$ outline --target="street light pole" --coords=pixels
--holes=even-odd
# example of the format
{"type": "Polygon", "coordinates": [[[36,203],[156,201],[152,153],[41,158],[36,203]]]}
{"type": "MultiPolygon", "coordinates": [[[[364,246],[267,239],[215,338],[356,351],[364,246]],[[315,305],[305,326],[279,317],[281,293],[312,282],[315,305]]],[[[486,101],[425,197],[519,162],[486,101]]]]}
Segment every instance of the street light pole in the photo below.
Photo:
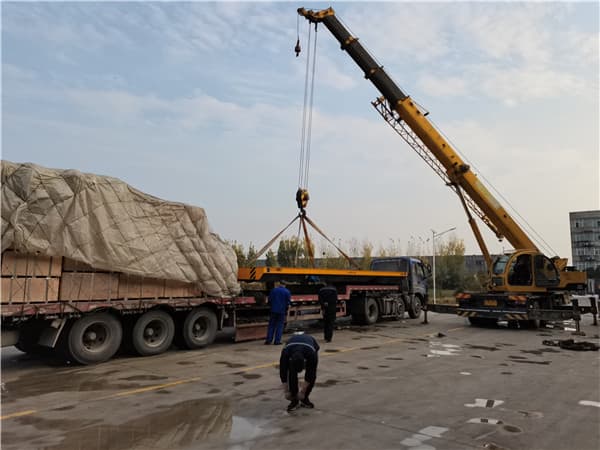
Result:
{"type": "Polygon", "coordinates": [[[435,257],[436,253],[435,242],[435,238],[447,233],[456,229],[456,226],[439,233],[437,233],[431,228],[432,236],[432,258],[433,280],[433,304],[436,304],[436,268],[435,257]]]}

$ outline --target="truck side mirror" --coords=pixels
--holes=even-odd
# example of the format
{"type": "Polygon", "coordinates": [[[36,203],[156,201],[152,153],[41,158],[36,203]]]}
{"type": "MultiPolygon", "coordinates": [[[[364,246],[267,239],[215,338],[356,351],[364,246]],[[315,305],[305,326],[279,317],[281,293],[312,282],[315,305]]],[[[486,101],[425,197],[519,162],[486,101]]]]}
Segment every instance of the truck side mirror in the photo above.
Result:
{"type": "Polygon", "coordinates": [[[425,273],[425,277],[427,278],[431,278],[432,276],[432,268],[429,264],[425,263],[423,263],[423,268],[425,273]]]}

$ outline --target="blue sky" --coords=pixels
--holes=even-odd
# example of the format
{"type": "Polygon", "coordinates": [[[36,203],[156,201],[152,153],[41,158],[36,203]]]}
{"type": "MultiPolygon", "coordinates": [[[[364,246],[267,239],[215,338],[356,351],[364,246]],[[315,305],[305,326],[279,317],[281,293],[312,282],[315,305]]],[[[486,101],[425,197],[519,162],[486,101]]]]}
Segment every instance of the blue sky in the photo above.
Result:
{"type": "MultiPolygon", "coordinates": [[[[260,247],[297,214],[294,197],[297,186],[306,52],[297,59],[293,53],[297,32],[297,7],[324,8],[328,3],[261,2],[121,3],[42,3],[2,2],[2,159],[115,176],[154,196],[204,207],[214,231],[224,238],[260,247]]],[[[600,208],[599,115],[599,7],[597,2],[483,3],[333,2],[338,16],[405,91],[430,112],[429,117],[472,165],[476,173],[501,194],[500,203],[515,210],[552,248],[546,252],[571,257],[568,212],[600,208]]],[[[319,28],[311,155],[309,216],[346,249],[366,240],[381,248],[394,245],[404,252],[436,232],[456,226],[453,236],[464,240],[468,253],[480,253],[457,198],[369,105],[379,94],[324,27],[319,28]]],[[[510,248],[485,232],[491,252],[510,248]]],[[[300,21],[301,38],[306,48],[307,23],[300,21]]]]}

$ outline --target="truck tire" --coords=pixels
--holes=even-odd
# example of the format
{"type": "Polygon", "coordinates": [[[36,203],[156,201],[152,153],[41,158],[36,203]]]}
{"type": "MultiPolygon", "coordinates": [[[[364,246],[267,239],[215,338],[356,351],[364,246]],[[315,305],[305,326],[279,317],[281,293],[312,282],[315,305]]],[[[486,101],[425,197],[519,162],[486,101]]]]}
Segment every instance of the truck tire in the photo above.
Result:
{"type": "Polygon", "coordinates": [[[168,350],[172,343],[175,332],[175,327],[174,322],[170,314],[161,310],[152,310],[145,313],[137,319],[131,333],[131,340],[132,346],[136,353],[142,356],[148,356],[160,354],[168,350]]]}
{"type": "Polygon", "coordinates": [[[195,349],[207,346],[213,342],[216,335],[218,323],[216,313],[209,308],[201,307],[189,312],[185,319],[181,330],[183,342],[188,349],[195,349]]]}
{"type": "Polygon", "coordinates": [[[418,318],[420,316],[422,308],[422,303],[420,297],[416,296],[413,296],[412,300],[410,303],[409,307],[407,308],[409,316],[412,319],[418,318]]]}
{"type": "Polygon", "coordinates": [[[109,360],[117,351],[121,345],[122,335],[122,326],[118,319],[108,313],[104,312],[85,315],[75,320],[68,331],[68,335],[65,343],[66,357],[71,360],[83,365],[99,363],[109,360]]]}
{"type": "Polygon", "coordinates": [[[367,298],[364,303],[365,303],[365,324],[370,325],[375,324],[379,319],[379,306],[376,300],[372,298],[367,298]]]}

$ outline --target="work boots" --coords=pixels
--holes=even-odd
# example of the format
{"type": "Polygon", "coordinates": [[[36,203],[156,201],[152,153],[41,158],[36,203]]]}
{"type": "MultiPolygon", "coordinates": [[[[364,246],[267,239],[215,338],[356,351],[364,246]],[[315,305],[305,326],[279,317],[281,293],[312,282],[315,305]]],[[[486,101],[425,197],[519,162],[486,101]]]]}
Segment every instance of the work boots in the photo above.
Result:
{"type": "Polygon", "coordinates": [[[304,399],[300,401],[302,407],[309,408],[311,409],[314,408],[314,404],[307,398],[304,399]]]}
{"type": "Polygon", "coordinates": [[[298,399],[293,399],[288,406],[287,409],[288,412],[298,409],[300,407],[298,399]]]}

